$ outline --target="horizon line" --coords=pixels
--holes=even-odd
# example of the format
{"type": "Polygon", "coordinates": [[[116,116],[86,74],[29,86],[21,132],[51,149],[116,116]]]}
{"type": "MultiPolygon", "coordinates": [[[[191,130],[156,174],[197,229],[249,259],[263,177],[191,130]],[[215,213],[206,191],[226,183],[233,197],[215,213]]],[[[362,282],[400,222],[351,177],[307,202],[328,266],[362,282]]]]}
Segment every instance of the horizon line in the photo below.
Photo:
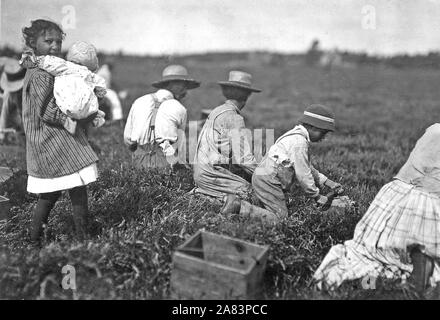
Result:
{"type": "MultiPolygon", "coordinates": [[[[277,54],[275,55],[287,56],[304,55],[308,52],[303,50],[284,52],[286,51],[272,51],[268,49],[253,49],[245,50],[241,49],[217,50],[195,51],[168,53],[148,53],[128,52],[121,48],[120,50],[113,51],[96,48],[99,54],[108,55],[118,55],[136,57],[153,57],[151,58],[172,57],[200,56],[212,54],[239,54],[260,53],[277,54]]],[[[330,49],[323,48],[318,51],[325,52],[332,52],[336,49],[338,53],[342,54],[365,55],[372,58],[389,58],[401,56],[408,56],[412,57],[417,56],[425,56],[431,54],[440,54],[440,49],[427,50],[415,52],[405,52],[397,51],[391,54],[381,53],[374,53],[361,50],[339,49],[338,48],[330,49]]],[[[0,43],[0,50],[8,48],[18,53],[22,51],[18,46],[6,43],[0,43]]],[[[62,49],[63,53],[68,50],[62,49]]]]}

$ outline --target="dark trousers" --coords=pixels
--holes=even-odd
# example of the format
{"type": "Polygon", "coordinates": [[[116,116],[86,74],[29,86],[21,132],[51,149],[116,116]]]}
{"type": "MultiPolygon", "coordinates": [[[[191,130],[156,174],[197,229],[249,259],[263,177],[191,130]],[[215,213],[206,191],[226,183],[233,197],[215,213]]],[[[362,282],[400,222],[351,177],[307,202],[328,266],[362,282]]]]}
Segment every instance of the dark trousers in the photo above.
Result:
{"type": "Polygon", "coordinates": [[[147,145],[138,146],[136,150],[133,155],[133,162],[134,166],[138,169],[159,168],[170,167],[170,163],[168,161],[162,150],[158,144],[145,144],[147,145]]]}
{"type": "MultiPolygon", "coordinates": [[[[87,189],[85,185],[68,190],[70,198],[72,204],[73,218],[75,226],[76,235],[79,240],[83,240],[87,237],[88,215],[88,206],[87,189]]],[[[33,213],[33,217],[31,235],[31,241],[36,242],[40,241],[44,228],[47,223],[50,212],[61,195],[61,191],[40,194],[38,201],[33,213]]]]}

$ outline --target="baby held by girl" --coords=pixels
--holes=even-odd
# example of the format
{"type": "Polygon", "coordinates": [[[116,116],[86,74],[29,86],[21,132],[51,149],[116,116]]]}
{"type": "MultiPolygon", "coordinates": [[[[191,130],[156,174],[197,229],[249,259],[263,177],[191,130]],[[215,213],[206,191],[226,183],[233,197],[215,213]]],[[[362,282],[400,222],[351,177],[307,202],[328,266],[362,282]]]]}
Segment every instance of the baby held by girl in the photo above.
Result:
{"type": "Polygon", "coordinates": [[[92,124],[96,127],[101,127],[104,123],[105,113],[99,109],[98,98],[103,98],[106,93],[106,84],[104,79],[95,73],[98,69],[99,65],[96,50],[94,46],[86,42],[81,41],[73,44],[68,51],[66,58],[67,60],[51,55],[36,56],[32,49],[26,49],[20,61],[21,65],[26,68],[39,68],[49,73],[55,77],[54,88],[54,95],[56,103],[62,112],[68,116],[67,120],[64,125],[65,129],[73,135],[76,131],[77,122],[90,117],[93,118],[92,124]]]}

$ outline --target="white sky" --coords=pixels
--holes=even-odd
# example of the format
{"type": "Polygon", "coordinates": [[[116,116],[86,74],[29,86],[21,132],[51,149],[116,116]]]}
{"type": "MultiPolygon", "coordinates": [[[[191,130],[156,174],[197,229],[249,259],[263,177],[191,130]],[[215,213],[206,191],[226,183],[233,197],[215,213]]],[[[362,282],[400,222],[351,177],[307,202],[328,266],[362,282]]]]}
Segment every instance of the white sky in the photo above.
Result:
{"type": "Polygon", "coordinates": [[[30,19],[49,18],[64,25],[67,36],[64,44],[66,48],[74,41],[83,40],[91,42],[99,49],[110,51],[122,50],[127,53],[168,54],[195,53],[213,51],[266,50],[285,53],[305,51],[314,38],[318,38],[323,48],[362,51],[379,54],[408,53],[423,53],[440,49],[440,0],[216,0],[20,0],[0,0],[0,45],[9,44],[18,47],[22,44],[21,28],[29,25],[30,19]],[[365,5],[375,9],[376,29],[364,29],[363,25],[371,16],[366,16],[365,5]]]}

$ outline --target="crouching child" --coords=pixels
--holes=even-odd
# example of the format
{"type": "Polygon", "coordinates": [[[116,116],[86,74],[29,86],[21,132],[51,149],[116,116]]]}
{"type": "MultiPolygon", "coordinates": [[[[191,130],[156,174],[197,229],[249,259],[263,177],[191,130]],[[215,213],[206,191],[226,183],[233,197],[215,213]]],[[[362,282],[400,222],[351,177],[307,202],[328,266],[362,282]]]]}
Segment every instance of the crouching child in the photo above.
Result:
{"type": "Polygon", "coordinates": [[[314,104],[307,108],[301,118],[298,125],[281,136],[269,150],[255,171],[252,177],[252,185],[255,195],[263,203],[264,208],[253,205],[232,195],[225,196],[221,213],[226,215],[237,214],[251,218],[259,218],[269,222],[276,223],[289,214],[286,203],[285,192],[289,191],[296,179],[307,196],[315,200],[317,205],[321,207],[327,207],[331,200],[320,193],[319,187],[327,186],[337,194],[342,192],[341,184],[334,182],[314,168],[310,161],[309,152],[310,143],[314,143],[322,141],[328,133],[335,131],[335,119],[333,111],[326,106],[314,104]]]}

